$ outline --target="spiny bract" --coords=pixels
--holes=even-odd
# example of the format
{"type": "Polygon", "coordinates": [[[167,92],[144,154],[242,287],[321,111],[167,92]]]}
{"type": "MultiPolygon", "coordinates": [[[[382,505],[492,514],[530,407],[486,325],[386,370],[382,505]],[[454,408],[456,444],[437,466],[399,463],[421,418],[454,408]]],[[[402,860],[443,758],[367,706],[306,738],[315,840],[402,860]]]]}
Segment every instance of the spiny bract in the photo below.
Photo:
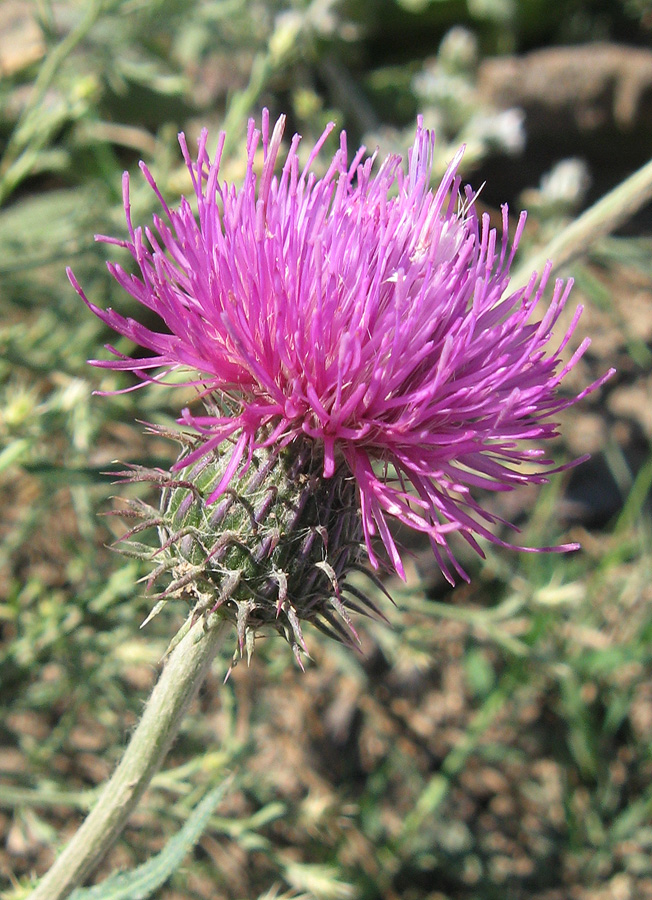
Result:
{"type": "Polygon", "coordinates": [[[236,625],[239,650],[251,655],[256,632],[273,629],[289,641],[300,664],[302,651],[307,653],[300,621],[309,621],[331,637],[349,642],[357,636],[347,610],[382,615],[372,600],[347,580],[348,573],[360,567],[361,531],[354,480],[342,462],[331,479],[322,478],[323,461],[314,442],[300,438],[281,452],[275,446],[255,450],[249,467],[238,481],[236,489],[228,488],[217,503],[207,503],[229,460],[228,453],[213,450],[188,466],[182,465],[198,442],[190,436],[169,434],[186,444],[179,458],[180,471],[173,473],[134,466],[118,474],[126,481],[155,483],[161,490],[160,508],[156,510],[139,500],[127,501],[128,509],[119,513],[138,522],[127,534],[126,553],[153,562],[150,586],[161,576],[168,575],[170,584],[155,597],[158,601],[149,618],[157,613],[171,597],[186,597],[194,607],[194,614],[217,614],[236,625]],[[157,527],[161,545],[157,550],[133,540],[140,532],[157,527]]]}

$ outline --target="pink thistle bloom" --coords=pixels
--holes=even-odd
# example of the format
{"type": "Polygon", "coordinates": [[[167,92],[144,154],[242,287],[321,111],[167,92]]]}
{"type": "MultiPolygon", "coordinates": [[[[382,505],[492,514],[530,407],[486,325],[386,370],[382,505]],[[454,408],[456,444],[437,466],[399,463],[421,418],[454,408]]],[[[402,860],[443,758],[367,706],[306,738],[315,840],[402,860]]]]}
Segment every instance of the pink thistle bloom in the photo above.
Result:
{"type": "MultiPolygon", "coordinates": [[[[366,158],[363,146],[349,162],[345,135],[324,176],[318,179],[310,169],[334,125],[329,125],[301,167],[298,156],[299,135],[294,136],[280,171],[275,175],[285,124],[283,115],[270,132],[269,113],[264,109],[260,131],[249,121],[246,174],[241,188],[218,180],[225,135],[221,133],[215,158],[208,157],[206,131],[199,138],[196,160],[191,157],[183,134],[178,138],[196,193],[198,216],[184,197],[176,210],[168,207],[144,163],[140,168],[164,208],[151,229],[132,226],[128,174],[122,180],[129,239],[97,238],[128,249],[141,272],[138,277],[109,262],[109,272],[133,298],[160,317],[166,329],[158,331],[89,302],[70,271],[72,285],[99,319],[152,354],[139,358],[119,357],[93,365],[134,372],[144,381],[161,381],[166,371],[189,370],[188,384],[200,384],[203,394],[230,398],[233,414],[223,415],[212,405],[203,416],[184,410],[180,420],[205,436],[200,447],[182,460],[185,467],[229,440],[231,459],[209,501],[215,501],[246,467],[257,445],[285,446],[303,436],[323,447],[323,477],[330,478],[343,458],[357,483],[362,528],[371,565],[379,566],[372,539],[379,536],[397,573],[405,577],[401,558],[388,523],[393,518],[428,536],[445,577],[468,577],[449,551],[448,536],[457,531],[482,556],[478,536],[507,548],[526,549],[500,540],[489,527],[502,521],[473,498],[473,490],[509,491],[519,484],[544,482],[554,469],[538,447],[529,446],[557,436],[554,416],[599,386],[610,373],[570,399],[558,395],[559,384],[590,344],[585,339],[565,366],[560,359],[582,313],[579,307],[567,331],[547,350],[573,282],[556,281],[550,302],[543,301],[551,266],[510,292],[509,272],[526,220],[521,213],[513,240],[508,239],[508,209],[503,206],[503,230],[500,238],[485,214],[479,219],[469,187],[461,195],[460,148],[435,191],[430,186],[434,138],[419,119],[406,173],[400,156],[388,156],[374,172],[375,155],[366,158]],[[262,174],[256,175],[256,154],[262,142],[262,174]]],[[[567,544],[546,550],[576,549],[567,544]]]]}

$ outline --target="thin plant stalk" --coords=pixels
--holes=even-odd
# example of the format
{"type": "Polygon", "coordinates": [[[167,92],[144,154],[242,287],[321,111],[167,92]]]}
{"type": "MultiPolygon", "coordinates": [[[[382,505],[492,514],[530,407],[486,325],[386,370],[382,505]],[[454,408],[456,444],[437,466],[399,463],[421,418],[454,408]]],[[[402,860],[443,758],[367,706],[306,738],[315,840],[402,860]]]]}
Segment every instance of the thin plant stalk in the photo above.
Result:
{"type": "Polygon", "coordinates": [[[225,626],[223,622],[208,625],[201,619],[189,630],[171,653],[121,761],[100,795],[96,804],[71,840],[30,896],[28,900],[64,900],[97,866],[123,830],[130,815],[162,762],[178,731],[187,708],[199,689],[219,648],[225,626]]]}
{"type": "Polygon", "coordinates": [[[596,241],[612,232],[629,219],[652,199],[652,159],[613,189],[563,229],[544,247],[531,253],[511,276],[512,285],[521,285],[527,283],[533,271],[541,272],[548,260],[553,261],[553,271],[558,271],[580,256],[586,253],[596,241]]]}

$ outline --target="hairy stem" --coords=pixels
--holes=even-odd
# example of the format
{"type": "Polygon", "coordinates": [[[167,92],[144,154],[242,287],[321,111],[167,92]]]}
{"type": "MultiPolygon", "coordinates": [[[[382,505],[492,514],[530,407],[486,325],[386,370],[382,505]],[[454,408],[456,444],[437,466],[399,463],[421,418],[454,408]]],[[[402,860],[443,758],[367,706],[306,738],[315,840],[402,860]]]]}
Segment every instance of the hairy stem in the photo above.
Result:
{"type": "Polygon", "coordinates": [[[184,714],[200,686],[219,647],[224,624],[219,623],[207,628],[201,619],[188,631],[169,656],[159,680],[155,686],[141,719],[117,768],[105,786],[96,804],[64,850],[30,896],[28,900],[63,900],[92,872],[121,833],[129,817],[164,758],[179,729],[184,714]]]}

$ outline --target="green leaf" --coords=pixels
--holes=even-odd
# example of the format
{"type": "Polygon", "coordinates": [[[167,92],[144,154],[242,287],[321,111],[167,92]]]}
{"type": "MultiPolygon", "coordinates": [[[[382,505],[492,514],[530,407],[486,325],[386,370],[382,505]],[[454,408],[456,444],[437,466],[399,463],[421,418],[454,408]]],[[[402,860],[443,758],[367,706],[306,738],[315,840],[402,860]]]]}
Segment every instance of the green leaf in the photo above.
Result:
{"type": "Polygon", "coordinates": [[[149,861],[133,870],[111,876],[99,884],[89,888],[77,889],[71,896],[70,900],[144,900],[152,896],[153,892],[162,886],[180,865],[185,857],[195,845],[205,829],[210,818],[233,780],[229,778],[208,793],[195,808],[179,833],[169,840],[164,849],[149,861]]]}
{"type": "Polygon", "coordinates": [[[87,233],[90,222],[97,222],[100,210],[101,195],[96,187],[53,190],[25,198],[19,203],[0,211],[0,275],[24,273],[32,268],[65,259],[70,260],[73,255],[92,246],[91,236],[87,233]]]}
{"type": "Polygon", "coordinates": [[[30,446],[29,440],[25,438],[18,438],[0,451],[0,472],[8,468],[15,463],[20,463],[22,457],[26,455],[30,446]]]}

